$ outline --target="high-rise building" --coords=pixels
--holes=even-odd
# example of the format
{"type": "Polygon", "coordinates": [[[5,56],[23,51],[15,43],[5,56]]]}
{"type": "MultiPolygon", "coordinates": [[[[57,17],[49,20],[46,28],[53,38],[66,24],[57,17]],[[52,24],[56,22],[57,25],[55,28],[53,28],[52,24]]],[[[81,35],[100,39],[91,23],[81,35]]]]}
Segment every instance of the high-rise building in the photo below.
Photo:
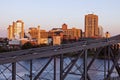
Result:
{"type": "Polygon", "coordinates": [[[8,39],[19,39],[17,40],[24,38],[24,22],[20,20],[17,20],[15,23],[14,21],[12,25],[9,25],[8,30],[8,39]]]}
{"type": "Polygon", "coordinates": [[[87,14],[89,15],[85,15],[85,37],[99,37],[98,24],[98,16],[94,14],[87,14]]]}

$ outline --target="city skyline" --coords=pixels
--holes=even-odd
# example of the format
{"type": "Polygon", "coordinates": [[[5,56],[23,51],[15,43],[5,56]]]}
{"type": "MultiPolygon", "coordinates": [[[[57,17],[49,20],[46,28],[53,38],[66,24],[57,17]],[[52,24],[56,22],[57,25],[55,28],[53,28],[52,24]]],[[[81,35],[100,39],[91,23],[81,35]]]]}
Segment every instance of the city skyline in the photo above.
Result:
{"type": "Polygon", "coordinates": [[[77,1],[67,0],[63,1],[63,0],[58,1],[52,0],[51,1],[47,0],[42,1],[36,0],[25,0],[27,1],[22,0],[18,1],[14,0],[2,0],[4,1],[0,1],[1,8],[0,6],[1,13],[0,16],[1,17],[0,22],[0,33],[0,37],[5,36],[6,38],[7,34],[7,29],[9,25],[12,22],[21,19],[25,24],[25,30],[29,28],[30,27],[35,27],[39,25],[40,25],[42,30],[43,29],[49,30],[54,27],[61,27],[63,23],[66,23],[71,29],[71,27],[75,27],[83,30],[84,32],[84,16],[87,14],[93,13],[99,16],[99,25],[103,26],[104,32],[109,31],[111,35],[115,35],[119,34],[119,30],[120,22],[119,24],[120,15],[119,17],[120,11],[117,9],[120,7],[119,5],[120,1],[116,0],[105,0],[107,1],[101,0],[102,1],[95,0],[91,1],[85,0],[87,1],[75,0],[77,1]]]}

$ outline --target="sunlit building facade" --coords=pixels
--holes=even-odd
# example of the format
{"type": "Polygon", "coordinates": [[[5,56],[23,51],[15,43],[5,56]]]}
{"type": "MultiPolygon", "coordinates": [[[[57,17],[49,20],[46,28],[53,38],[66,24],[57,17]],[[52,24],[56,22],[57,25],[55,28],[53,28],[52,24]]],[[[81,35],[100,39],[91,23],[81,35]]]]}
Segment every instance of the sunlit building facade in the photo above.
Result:
{"type": "Polygon", "coordinates": [[[48,32],[45,30],[40,30],[41,38],[48,38],[48,32]]]}
{"type": "Polygon", "coordinates": [[[48,32],[45,31],[47,30],[41,30],[39,25],[38,28],[34,27],[29,28],[29,33],[32,39],[32,40],[36,41],[38,45],[43,44],[48,44],[48,32]]]}
{"type": "Polygon", "coordinates": [[[98,24],[98,16],[94,14],[87,14],[89,15],[85,15],[85,37],[99,37],[98,24]]]}
{"type": "Polygon", "coordinates": [[[49,34],[48,35],[52,34],[50,35],[52,36],[56,36],[54,35],[59,36],[60,36],[61,40],[64,39],[70,40],[71,39],[78,39],[82,37],[82,30],[80,29],[76,29],[75,27],[71,29],[68,29],[67,23],[66,25],[65,22],[62,26],[62,28],[54,28],[51,30],[50,31],[49,33],[51,33],[49,34]]]}
{"type": "Polygon", "coordinates": [[[67,38],[65,39],[78,39],[82,37],[82,30],[80,29],[76,29],[75,27],[71,29],[68,29],[66,24],[63,24],[62,27],[63,32],[63,36],[67,38]]]}
{"type": "Polygon", "coordinates": [[[79,29],[73,28],[71,29],[63,30],[63,36],[66,36],[67,39],[77,39],[81,38],[81,30],[79,29]]]}
{"type": "Polygon", "coordinates": [[[29,28],[29,33],[32,39],[37,39],[38,35],[38,29],[36,27],[33,27],[29,28]]]}
{"type": "MultiPolygon", "coordinates": [[[[38,28],[32,27],[33,28],[29,28],[29,33],[32,39],[37,39],[38,38],[38,34],[39,32],[38,28]]],[[[48,32],[45,31],[47,30],[40,30],[40,35],[39,33],[40,38],[48,38],[48,32]]]]}
{"type": "Polygon", "coordinates": [[[9,25],[8,30],[8,39],[17,39],[18,40],[24,38],[24,22],[20,20],[17,20],[15,23],[14,21],[12,25],[9,25]]]}
{"type": "Polygon", "coordinates": [[[53,45],[60,45],[61,43],[61,37],[59,36],[53,36],[53,45]]]}
{"type": "Polygon", "coordinates": [[[10,40],[12,40],[14,38],[13,29],[12,25],[8,25],[10,26],[7,28],[8,33],[7,33],[9,41],[10,40]]]}

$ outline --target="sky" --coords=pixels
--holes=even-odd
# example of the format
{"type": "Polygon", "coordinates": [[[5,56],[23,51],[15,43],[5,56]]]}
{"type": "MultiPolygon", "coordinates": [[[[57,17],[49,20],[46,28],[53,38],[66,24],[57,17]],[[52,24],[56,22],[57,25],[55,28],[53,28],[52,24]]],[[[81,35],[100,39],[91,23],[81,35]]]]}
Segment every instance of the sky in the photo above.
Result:
{"type": "Polygon", "coordinates": [[[103,28],[105,33],[107,30],[112,36],[117,35],[120,33],[120,8],[120,0],[0,0],[0,37],[6,37],[7,35],[7,31],[8,25],[12,24],[13,21],[22,20],[25,24],[25,30],[26,30],[30,27],[37,27],[39,24],[41,27],[41,29],[49,30],[55,27],[60,28],[64,22],[65,23],[69,26],[67,27],[70,28],[75,27],[83,30],[84,32],[84,19],[85,15],[93,13],[94,14],[98,15],[99,19],[99,26],[100,24],[103,28]]]}

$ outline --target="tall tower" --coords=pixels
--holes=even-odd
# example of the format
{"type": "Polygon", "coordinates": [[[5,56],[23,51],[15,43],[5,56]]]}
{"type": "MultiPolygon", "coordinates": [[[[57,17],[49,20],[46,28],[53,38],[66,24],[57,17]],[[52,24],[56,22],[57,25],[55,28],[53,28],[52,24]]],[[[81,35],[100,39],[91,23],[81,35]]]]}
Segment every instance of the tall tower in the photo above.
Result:
{"type": "Polygon", "coordinates": [[[38,26],[38,40],[37,41],[39,46],[40,44],[40,26],[38,26]]]}
{"type": "Polygon", "coordinates": [[[24,22],[20,21],[22,20],[18,20],[15,22],[13,22],[14,33],[15,39],[20,39],[24,38],[24,22]]]}
{"type": "Polygon", "coordinates": [[[14,21],[12,25],[9,25],[8,30],[8,39],[20,39],[24,38],[24,22],[20,21],[22,20],[17,20],[15,23],[14,21]]]}
{"type": "Polygon", "coordinates": [[[87,14],[89,15],[85,15],[85,37],[98,37],[99,36],[98,25],[98,16],[93,14],[87,14]]]}

